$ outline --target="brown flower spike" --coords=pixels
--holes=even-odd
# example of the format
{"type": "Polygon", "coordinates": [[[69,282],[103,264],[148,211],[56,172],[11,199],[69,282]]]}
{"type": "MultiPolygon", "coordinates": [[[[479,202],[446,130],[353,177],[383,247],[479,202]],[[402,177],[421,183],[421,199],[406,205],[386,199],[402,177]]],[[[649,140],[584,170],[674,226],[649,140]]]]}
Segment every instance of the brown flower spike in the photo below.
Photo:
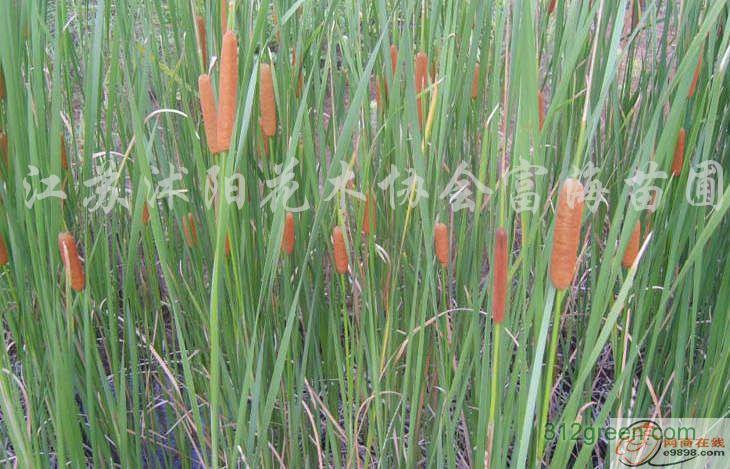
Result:
{"type": "Polygon", "coordinates": [[[436,223],[434,230],[434,248],[438,260],[443,267],[447,267],[449,262],[449,240],[448,229],[446,225],[442,223],[436,223]]]}
{"type": "Polygon", "coordinates": [[[336,271],[340,274],[344,274],[347,272],[349,263],[347,250],[343,233],[340,227],[336,226],[333,230],[332,235],[334,258],[336,271]]]}
{"type": "Polygon", "coordinates": [[[238,68],[238,47],[235,32],[228,31],[224,34],[221,55],[220,78],[220,88],[219,97],[220,103],[217,122],[218,146],[218,151],[227,151],[230,147],[230,141],[235,121],[237,102],[238,68]]]}
{"type": "Polygon", "coordinates": [[[287,212],[285,220],[283,236],[282,243],[282,251],[290,256],[293,252],[295,244],[295,222],[293,213],[287,212]]]}
{"type": "Polygon", "coordinates": [[[83,290],[85,283],[84,269],[79,255],[74,237],[68,232],[61,232],[58,237],[58,244],[61,257],[65,270],[67,280],[73,290],[79,292],[83,290]]]}
{"type": "Polygon", "coordinates": [[[582,212],[583,208],[584,192],[582,184],[577,179],[567,178],[564,183],[559,196],[558,205],[554,229],[550,268],[550,278],[554,287],[559,290],[567,289],[571,284],[575,275],[578,249],[579,245],[582,212]]]}
{"type": "Polygon", "coordinates": [[[201,74],[198,82],[200,103],[207,143],[210,153],[219,153],[218,144],[217,121],[218,119],[214,94],[210,77],[206,74],[201,74]]]}
{"type": "Polygon", "coordinates": [[[261,64],[259,77],[260,79],[259,103],[260,107],[260,122],[262,133],[265,137],[271,137],[275,135],[277,126],[276,109],[272,71],[270,64],[261,64]]]}
{"type": "Polygon", "coordinates": [[[625,250],[624,255],[622,259],[622,264],[626,269],[630,268],[633,264],[638,254],[640,248],[641,226],[640,222],[637,221],[625,250]]]}

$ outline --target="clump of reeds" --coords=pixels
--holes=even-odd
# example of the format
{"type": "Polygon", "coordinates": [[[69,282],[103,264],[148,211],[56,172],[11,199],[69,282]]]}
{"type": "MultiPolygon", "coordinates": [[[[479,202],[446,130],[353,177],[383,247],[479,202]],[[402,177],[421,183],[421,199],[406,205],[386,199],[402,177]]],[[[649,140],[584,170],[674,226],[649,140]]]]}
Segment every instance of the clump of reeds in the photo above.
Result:
{"type": "Polygon", "coordinates": [[[571,284],[575,275],[580,236],[581,220],[583,207],[584,191],[582,184],[577,179],[567,178],[559,195],[558,205],[554,229],[550,268],[550,279],[556,289],[561,290],[568,288],[571,284]]]}
{"type": "Polygon", "coordinates": [[[58,244],[61,257],[66,274],[67,281],[73,290],[79,292],[83,290],[85,283],[85,276],[82,262],[77,250],[76,242],[72,234],[68,232],[61,232],[58,237],[58,244]]]}

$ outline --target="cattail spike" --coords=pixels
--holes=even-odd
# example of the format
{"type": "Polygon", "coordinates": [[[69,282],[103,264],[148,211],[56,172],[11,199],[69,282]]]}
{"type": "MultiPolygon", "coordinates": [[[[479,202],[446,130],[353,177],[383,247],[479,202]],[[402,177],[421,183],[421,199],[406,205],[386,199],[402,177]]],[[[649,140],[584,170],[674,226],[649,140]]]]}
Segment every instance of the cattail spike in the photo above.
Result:
{"type": "Polygon", "coordinates": [[[143,225],[147,225],[149,223],[150,217],[149,208],[147,202],[144,202],[142,216],[142,221],[143,225]]]}
{"type": "Polygon", "coordinates": [[[437,259],[444,268],[448,267],[449,259],[449,240],[448,229],[446,225],[442,223],[436,223],[434,229],[434,247],[437,259]]]}
{"type": "Polygon", "coordinates": [[[289,255],[293,253],[295,242],[295,222],[293,213],[287,212],[285,220],[283,236],[282,243],[282,251],[289,255]]]}
{"type": "Polygon", "coordinates": [[[195,20],[199,43],[202,61],[204,69],[208,66],[207,43],[206,31],[204,18],[200,15],[197,15],[195,20]]]}
{"type": "Polygon", "coordinates": [[[476,63],[475,65],[471,87],[471,99],[475,100],[478,96],[479,88],[480,63],[476,63]]]}
{"type": "Polygon", "coordinates": [[[550,2],[548,8],[548,14],[552,14],[555,10],[557,2],[557,0],[550,0],[550,2]]]}
{"type": "Polygon", "coordinates": [[[494,252],[494,280],[493,303],[493,318],[495,323],[499,324],[504,320],[507,290],[508,262],[508,236],[505,228],[498,228],[496,232],[494,252]]]}
{"type": "Polygon", "coordinates": [[[622,264],[626,269],[630,268],[633,264],[638,254],[640,247],[641,229],[641,225],[639,221],[637,221],[625,250],[624,255],[622,260],[622,264]]]}
{"type": "Polygon", "coordinates": [[[61,134],[60,152],[61,162],[62,169],[67,170],[68,168],[68,161],[67,156],[66,143],[65,138],[63,134],[61,134]]]}
{"type": "Polygon", "coordinates": [[[221,54],[220,79],[220,89],[219,96],[220,104],[219,108],[217,129],[218,135],[218,147],[219,151],[227,151],[230,147],[230,142],[236,115],[237,101],[238,69],[238,50],[237,39],[235,33],[231,31],[227,31],[223,38],[223,44],[221,54]]]}
{"type": "Polygon", "coordinates": [[[347,250],[343,233],[340,227],[336,226],[333,230],[332,235],[333,249],[334,253],[335,267],[338,274],[344,274],[347,272],[349,263],[347,250]]]}
{"type": "Polygon", "coordinates": [[[556,289],[561,290],[567,289],[571,284],[575,274],[580,236],[581,220],[583,207],[584,191],[582,184],[576,179],[569,178],[564,181],[559,197],[553,236],[553,242],[550,266],[550,276],[552,283],[556,289]]]}
{"type": "Polygon", "coordinates": [[[277,126],[276,115],[276,105],[274,91],[273,78],[270,64],[261,64],[260,69],[260,89],[259,93],[260,115],[260,123],[263,135],[266,137],[271,137],[275,135],[277,126]]]}
{"type": "Polygon", "coordinates": [[[674,156],[672,164],[672,176],[678,177],[681,173],[683,167],[684,159],[684,155],[686,139],[686,133],[684,128],[681,128],[678,135],[675,148],[674,156]]]}
{"type": "Polygon", "coordinates": [[[221,30],[222,34],[228,33],[228,0],[221,0],[220,5],[221,3],[221,30]]]}
{"type": "Polygon", "coordinates": [[[72,289],[78,292],[83,290],[85,283],[84,269],[79,255],[74,237],[68,232],[59,233],[58,240],[59,250],[66,273],[66,277],[72,289]]]}
{"type": "Polygon", "coordinates": [[[183,217],[182,224],[183,232],[187,245],[192,248],[197,244],[197,232],[194,218],[192,213],[189,213],[183,217]]]}
{"type": "Polygon", "coordinates": [[[429,78],[428,75],[428,56],[423,52],[417,52],[415,59],[415,86],[417,98],[417,109],[419,124],[422,128],[423,122],[422,92],[427,88],[429,78]]]}
{"type": "Polygon", "coordinates": [[[546,110],[545,107],[545,99],[542,91],[538,91],[538,115],[539,129],[542,130],[544,123],[546,110]]]}
{"type": "Polygon", "coordinates": [[[392,74],[395,75],[397,67],[398,59],[398,51],[397,46],[393,44],[393,45],[390,46],[390,50],[391,64],[392,74]]]}
{"type": "Polygon", "coordinates": [[[703,56],[700,52],[698,63],[694,72],[693,79],[689,90],[688,97],[691,98],[694,96],[696,89],[703,61],[703,56]]]}
{"type": "Polygon", "coordinates": [[[376,211],[377,205],[370,193],[368,193],[366,197],[364,213],[363,216],[362,229],[365,236],[369,236],[372,230],[373,233],[376,229],[376,211]]]}
{"type": "Polygon", "coordinates": [[[8,264],[9,260],[9,257],[7,247],[4,238],[2,234],[0,234],[0,266],[8,264]]]}
{"type": "Polygon", "coordinates": [[[207,143],[210,152],[215,154],[219,152],[218,143],[218,135],[217,131],[218,119],[214,94],[210,77],[206,73],[199,77],[198,83],[199,89],[199,96],[207,143]]]}

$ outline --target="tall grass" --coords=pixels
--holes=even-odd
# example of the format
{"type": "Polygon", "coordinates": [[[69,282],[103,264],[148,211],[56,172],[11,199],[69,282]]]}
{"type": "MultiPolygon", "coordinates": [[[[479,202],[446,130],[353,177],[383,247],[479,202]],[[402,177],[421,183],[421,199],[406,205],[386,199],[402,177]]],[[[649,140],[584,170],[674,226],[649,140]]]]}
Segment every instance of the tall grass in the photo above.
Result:
{"type": "Polygon", "coordinates": [[[591,467],[607,460],[605,441],[546,439],[545,426],[577,422],[600,427],[611,416],[727,416],[730,317],[729,186],[715,207],[687,204],[691,167],[711,159],[730,171],[729,1],[642,2],[597,0],[446,2],[268,1],[0,0],[1,135],[7,138],[7,164],[0,164],[0,231],[9,259],[0,269],[0,306],[4,344],[0,352],[0,462],[21,467],[66,466],[383,466],[591,467]],[[574,279],[559,291],[550,282],[550,257],[561,182],[573,177],[589,188],[583,171],[590,162],[606,190],[596,210],[583,209],[574,279]],[[635,211],[626,179],[654,164],[670,176],[681,128],[684,168],[673,177],[653,181],[664,191],[654,211],[635,211]],[[84,183],[113,161],[112,179],[129,205],[94,210],[97,188],[84,183]],[[221,196],[234,173],[244,176],[242,207],[219,200],[217,211],[207,207],[206,181],[214,164],[221,196]],[[65,231],[73,233],[86,278],[83,290],[70,289],[58,240],[65,231]],[[530,178],[538,205],[535,211],[516,211],[512,198],[523,182],[513,170],[522,160],[547,170],[530,178]],[[471,187],[475,210],[456,210],[454,195],[439,197],[463,161],[474,177],[471,187]],[[219,104],[216,128],[204,128],[197,83],[201,74],[211,81],[205,101],[219,104]],[[172,206],[151,191],[171,170],[180,171],[172,206]],[[41,180],[55,173],[68,198],[29,198],[47,188],[41,180]],[[500,230],[498,282],[507,289],[494,317],[495,233],[500,230]],[[287,201],[268,183],[288,172],[298,188],[287,201]],[[282,248],[296,217],[296,242],[282,248]],[[355,179],[336,184],[345,167],[355,179]],[[434,246],[435,225],[447,243],[434,246]],[[636,226],[644,227],[636,255],[636,226]],[[621,266],[628,247],[635,261],[621,266]],[[393,187],[379,184],[397,172],[393,187]],[[373,82],[383,93],[377,107],[373,82]],[[474,180],[492,191],[478,192],[474,180]]]}

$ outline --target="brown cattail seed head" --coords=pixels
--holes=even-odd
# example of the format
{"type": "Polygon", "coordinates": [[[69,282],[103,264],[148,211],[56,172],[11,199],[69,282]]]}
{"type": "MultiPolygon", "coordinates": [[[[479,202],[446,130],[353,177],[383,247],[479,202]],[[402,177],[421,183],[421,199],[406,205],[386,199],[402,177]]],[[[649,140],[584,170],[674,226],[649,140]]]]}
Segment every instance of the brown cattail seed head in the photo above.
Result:
{"type": "Polygon", "coordinates": [[[206,74],[202,74],[199,78],[198,82],[200,103],[207,143],[211,153],[215,153],[219,152],[218,145],[217,123],[218,119],[214,94],[210,77],[206,74]]]}
{"type": "Polygon", "coordinates": [[[428,75],[428,56],[423,52],[417,52],[415,59],[415,85],[417,97],[417,109],[419,124],[421,127],[423,124],[422,93],[427,87],[429,78],[428,75]]]}
{"type": "Polygon", "coordinates": [[[548,14],[552,14],[556,8],[557,0],[550,0],[550,2],[548,8],[548,14]]]}
{"type": "Polygon", "coordinates": [[[147,202],[144,202],[142,216],[142,223],[145,225],[149,224],[150,216],[148,205],[147,202]]]}
{"type": "Polygon", "coordinates": [[[83,267],[80,257],[78,253],[74,237],[68,232],[59,233],[58,240],[59,250],[66,274],[67,281],[69,282],[72,289],[78,292],[83,290],[85,283],[85,279],[83,267]]]}
{"type": "Polygon", "coordinates": [[[502,228],[498,228],[496,232],[494,254],[494,281],[493,304],[493,314],[494,322],[500,324],[504,318],[507,292],[508,260],[508,236],[506,231],[502,228]]]}
{"type": "Polygon", "coordinates": [[[344,274],[347,272],[349,263],[347,250],[343,233],[340,227],[336,226],[333,230],[332,235],[333,248],[336,271],[340,274],[344,274]]]}
{"type": "Polygon", "coordinates": [[[698,63],[694,72],[693,79],[689,90],[688,97],[691,98],[694,96],[696,90],[698,79],[700,74],[703,61],[702,52],[699,57],[698,63]]]}
{"type": "Polygon", "coordinates": [[[544,124],[545,116],[545,99],[542,91],[538,91],[538,115],[539,129],[542,130],[544,124]]]}
{"type": "Polygon", "coordinates": [[[199,43],[202,60],[204,69],[208,63],[207,48],[207,39],[206,34],[205,21],[203,17],[199,15],[197,15],[195,20],[199,43]]]}
{"type": "Polygon", "coordinates": [[[624,255],[622,260],[622,264],[626,269],[630,268],[633,264],[638,254],[640,247],[641,229],[641,225],[639,221],[637,221],[625,250],[624,255]]]}
{"type": "Polygon", "coordinates": [[[282,251],[289,255],[293,253],[295,242],[295,222],[293,213],[287,212],[285,219],[283,236],[282,243],[282,251]]]}
{"type": "Polygon", "coordinates": [[[260,88],[259,92],[260,118],[260,122],[262,133],[265,137],[271,137],[275,135],[277,126],[276,113],[276,106],[272,73],[270,64],[261,64],[260,69],[260,88]]]}
{"type": "Polygon", "coordinates": [[[9,257],[7,247],[3,236],[0,233],[0,266],[5,265],[9,262],[9,257]]]}
{"type": "Polygon", "coordinates": [[[364,213],[363,216],[362,229],[365,236],[369,236],[372,230],[373,233],[376,229],[376,210],[377,206],[373,196],[369,192],[366,197],[364,213]]]}
{"type": "Polygon", "coordinates": [[[440,222],[435,224],[434,231],[434,248],[438,260],[443,267],[447,267],[449,262],[449,240],[448,229],[446,225],[440,222]]]}
{"type": "Polygon", "coordinates": [[[392,74],[395,75],[398,59],[398,51],[397,46],[393,44],[393,45],[390,46],[390,52],[391,62],[392,74]]]}
{"type": "Polygon", "coordinates": [[[228,22],[228,16],[227,12],[228,8],[228,0],[221,0],[220,5],[221,3],[221,32],[225,34],[228,30],[227,24],[228,22]]]}
{"type": "Polygon", "coordinates": [[[471,87],[471,99],[475,99],[478,97],[479,87],[480,64],[476,63],[475,65],[471,87]]]}
{"type": "Polygon", "coordinates": [[[584,190],[582,184],[576,179],[569,178],[564,181],[559,197],[553,236],[553,242],[550,266],[550,276],[552,283],[556,289],[561,290],[568,288],[571,284],[575,275],[578,249],[580,238],[581,219],[583,207],[584,190]]]}
{"type": "Polygon", "coordinates": [[[67,154],[65,137],[62,133],[60,139],[61,140],[60,145],[60,151],[61,165],[64,170],[68,169],[68,163],[67,154]]]}
{"type": "Polygon", "coordinates": [[[217,126],[219,151],[227,151],[230,146],[230,141],[233,129],[236,114],[237,100],[238,72],[238,47],[235,32],[228,31],[224,34],[221,55],[220,82],[218,122],[217,126]]]}
{"type": "Polygon", "coordinates": [[[183,232],[187,246],[191,247],[195,246],[197,242],[197,232],[194,218],[192,213],[189,213],[183,217],[182,224],[183,232]]]}
{"type": "Polygon", "coordinates": [[[684,155],[686,139],[686,133],[684,128],[681,128],[679,132],[678,137],[676,143],[672,165],[672,176],[678,177],[681,173],[683,167],[684,159],[684,155]]]}

